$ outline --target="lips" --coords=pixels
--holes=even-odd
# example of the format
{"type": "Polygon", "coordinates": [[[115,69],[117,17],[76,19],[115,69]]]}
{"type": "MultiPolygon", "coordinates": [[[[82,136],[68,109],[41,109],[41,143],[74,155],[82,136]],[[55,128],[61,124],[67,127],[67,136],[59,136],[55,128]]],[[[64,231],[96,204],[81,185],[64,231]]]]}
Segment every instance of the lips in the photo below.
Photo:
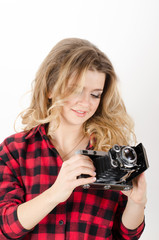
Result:
{"type": "Polygon", "coordinates": [[[87,113],[86,111],[78,110],[76,110],[72,109],[72,110],[76,115],[80,117],[84,117],[87,113]]]}

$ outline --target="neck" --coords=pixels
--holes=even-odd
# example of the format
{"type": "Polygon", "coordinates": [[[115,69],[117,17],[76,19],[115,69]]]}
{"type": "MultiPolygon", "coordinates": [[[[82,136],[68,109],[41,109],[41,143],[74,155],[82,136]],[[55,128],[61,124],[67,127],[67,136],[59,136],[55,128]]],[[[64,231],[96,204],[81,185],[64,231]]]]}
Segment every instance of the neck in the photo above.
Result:
{"type": "Polygon", "coordinates": [[[80,137],[84,136],[83,128],[82,126],[78,127],[80,126],[74,126],[68,127],[70,126],[65,126],[64,124],[60,124],[60,126],[55,130],[57,131],[53,132],[51,131],[52,123],[50,123],[48,129],[49,135],[50,135],[52,139],[56,139],[56,141],[58,141],[60,145],[65,143],[68,142],[73,142],[77,139],[82,138],[80,137]]]}
{"type": "Polygon", "coordinates": [[[72,156],[77,149],[83,149],[87,146],[89,139],[89,138],[83,131],[83,127],[79,126],[81,127],[75,126],[70,128],[65,126],[62,123],[54,133],[51,133],[51,122],[49,125],[51,140],[53,144],[58,151],[62,158],[65,160],[65,156],[68,158],[72,156]]]}

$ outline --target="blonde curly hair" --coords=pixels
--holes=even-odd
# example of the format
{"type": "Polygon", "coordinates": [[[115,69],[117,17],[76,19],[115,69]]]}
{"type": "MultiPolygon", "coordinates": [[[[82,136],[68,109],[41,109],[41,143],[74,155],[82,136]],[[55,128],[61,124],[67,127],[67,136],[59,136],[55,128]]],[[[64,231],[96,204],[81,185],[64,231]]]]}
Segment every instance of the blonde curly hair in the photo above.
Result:
{"type": "Polygon", "coordinates": [[[89,70],[105,73],[106,79],[103,93],[102,94],[99,106],[95,114],[89,119],[85,123],[83,127],[85,133],[89,134],[91,136],[91,143],[94,147],[94,149],[106,151],[115,144],[123,145],[132,144],[135,140],[135,135],[133,130],[134,124],[127,112],[117,86],[117,78],[112,64],[106,55],[95,46],[87,40],[76,38],[69,38],[61,41],[52,49],[41,65],[36,75],[32,91],[32,99],[29,107],[20,114],[22,121],[24,131],[28,131],[40,124],[44,124],[54,121],[54,131],[58,128],[60,120],[60,110],[67,97],[79,88],[81,82],[86,71],[89,70]],[[71,77],[74,82],[75,88],[73,89],[68,88],[68,82],[71,77]],[[51,93],[52,99],[48,98],[51,93]]]}

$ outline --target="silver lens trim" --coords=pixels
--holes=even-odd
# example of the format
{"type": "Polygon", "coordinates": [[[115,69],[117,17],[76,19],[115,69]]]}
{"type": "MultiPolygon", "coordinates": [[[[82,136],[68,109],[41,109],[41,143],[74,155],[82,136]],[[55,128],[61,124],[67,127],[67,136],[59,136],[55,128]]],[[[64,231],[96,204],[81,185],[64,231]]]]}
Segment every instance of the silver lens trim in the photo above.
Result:
{"type": "Polygon", "coordinates": [[[121,152],[121,156],[124,162],[124,165],[129,168],[133,167],[133,165],[134,167],[137,161],[137,155],[135,151],[132,147],[128,146],[124,146],[126,147],[123,147],[121,152]],[[128,149],[132,152],[133,152],[134,158],[134,159],[131,160],[126,157],[125,154],[125,150],[128,149]]]}

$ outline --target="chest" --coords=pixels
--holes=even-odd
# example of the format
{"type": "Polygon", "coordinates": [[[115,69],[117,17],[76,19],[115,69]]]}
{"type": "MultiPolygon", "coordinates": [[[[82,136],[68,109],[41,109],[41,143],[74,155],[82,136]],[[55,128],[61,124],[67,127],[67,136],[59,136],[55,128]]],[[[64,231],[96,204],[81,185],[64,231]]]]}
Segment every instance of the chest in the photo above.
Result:
{"type": "Polygon", "coordinates": [[[47,148],[46,149],[38,148],[36,150],[32,151],[26,151],[23,155],[19,161],[20,161],[20,174],[23,185],[25,189],[25,200],[27,201],[33,198],[49,188],[55,181],[60,170],[62,163],[62,161],[59,155],[47,148]]]}

